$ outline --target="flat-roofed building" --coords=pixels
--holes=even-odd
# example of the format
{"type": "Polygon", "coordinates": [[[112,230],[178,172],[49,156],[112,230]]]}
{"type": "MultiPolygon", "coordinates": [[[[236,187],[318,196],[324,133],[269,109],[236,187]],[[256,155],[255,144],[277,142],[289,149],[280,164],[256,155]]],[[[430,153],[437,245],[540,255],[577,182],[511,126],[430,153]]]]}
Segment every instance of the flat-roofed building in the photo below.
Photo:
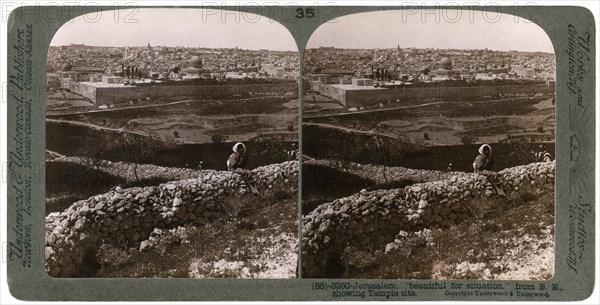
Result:
{"type": "Polygon", "coordinates": [[[368,78],[353,78],[352,81],[352,85],[355,86],[373,86],[373,80],[368,78]]]}
{"type": "Polygon", "coordinates": [[[112,84],[123,84],[124,82],[124,78],[119,76],[111,75],[103,75],[102,77],[102,81],[103,83],[112,84]]]}

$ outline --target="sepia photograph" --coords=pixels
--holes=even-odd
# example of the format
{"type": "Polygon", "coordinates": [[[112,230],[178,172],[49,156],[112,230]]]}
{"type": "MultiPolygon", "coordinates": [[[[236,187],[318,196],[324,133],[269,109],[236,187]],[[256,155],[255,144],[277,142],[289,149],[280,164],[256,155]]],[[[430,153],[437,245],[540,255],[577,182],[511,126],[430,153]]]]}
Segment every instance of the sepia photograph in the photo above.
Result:
{"type": "Polygon", "coordinates": [[[553,45],[543,29],[529,20],[512,15],[472,10],[432,10],[429,14],[408,14],[400,10],[369,12],[347,15],[320,26],[309,39],[303,58],[302,155],[302,277],[313,278],[480,280],[548,280],[554,276],[555,198],[555,144],[556,104],[555,85],[556,65],[553,45]]]}
{"type": "Polygon", "coordinates": [[[136,8],[101,11],[77,17],[61,26],[51,41],[46,58],[46,221],[45,270],[53,277],[106,278],[295,278],[298,260],[298,129],[300,64],[295,40],[284,26],[266,17],[245,12],[198,8],[136,8]]]}

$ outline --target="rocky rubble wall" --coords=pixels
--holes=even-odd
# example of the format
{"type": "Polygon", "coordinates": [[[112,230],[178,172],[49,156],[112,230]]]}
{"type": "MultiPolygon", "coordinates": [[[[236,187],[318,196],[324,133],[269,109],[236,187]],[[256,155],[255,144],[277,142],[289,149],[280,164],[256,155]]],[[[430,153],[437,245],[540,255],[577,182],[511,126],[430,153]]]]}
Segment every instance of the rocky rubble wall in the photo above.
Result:
{"type": "MultiPolygon", "coordinates": [[[[235,201],[236,196],[253,196],[249,191],[247,185],[239,174],[220,171],[204,170],[195,178],[169,182],[157,186],[137,187],[125,189],[120,188],[76,202],[62,213],[52,213],[46,217],[46,270],[51,277],[70,277],[78,275],[86,255],[94,254],[99,244],[106,243],[135,246],[147,239],[155,228],[168,229],[187,224],[201,225],[217,219],[225,213],[235,201]]],[[[264,166],[251,171],[255,185],[261,194],[277,188],[296,188],[298,184],[298,162],[290,161],[282,163],[264,166]]]]}
{"type": "MultiPolygon", "coordinates": [[[[366,248],[371,247],[383,249],[387,243],[392,242],[399,230],[412,231],[437,224],[449,224],[466,217],[477,198],[500,198],[485,174],[456,173],[454,175],[442,180],[415,184],[398,189],[368,191],[364,190],[351,196],[337,199],[332,202],[323,204],[303,218],[302,258],[303,277],[319,277],[323,275],[331,258],[338,255],[349,245],[366,248]]],[[[496,183],[506,196],[513,196],[525,190],[538,193],[554,191],[555,171],[555,162],[537,163],[505,169],[497,173],[496,183]]]]}

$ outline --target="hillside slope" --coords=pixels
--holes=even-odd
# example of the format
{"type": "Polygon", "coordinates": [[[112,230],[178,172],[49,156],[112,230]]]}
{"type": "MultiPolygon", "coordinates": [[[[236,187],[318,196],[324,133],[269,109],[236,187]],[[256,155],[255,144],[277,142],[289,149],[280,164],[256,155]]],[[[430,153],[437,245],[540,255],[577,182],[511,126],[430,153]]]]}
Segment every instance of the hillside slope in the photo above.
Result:
{"type": "MultiPolygon", "coordinates": [[[[295,252],[297,227],[296,222],[298,162],[291,161],[261,167],[251,171],[229,172],[206,170],[190,173],[193,177],[149,186],[124,188],[118,186],[105,193],[99,194],[76,202],[62,212],[50,213],[46,218],[46,269],[51,276],[62,277],[85,276],[121,276],[126,277],[199,276],[220,277],[295,276],[296,256],[295,252]],[[247,263],[248,272],[238,273],[233,272],[215,273],[197,264],[192,268],[192,261],[200,259],[206,263],[212,260],[233,259],[247,263]],[[281,268],[282,261],[271,257],[285,257],[286,272],[269,273],[269,270],[281,268]],[[260,192],[255,196],[248,190],[251,182],[260,192]],[[171,255],[180,251],[193,251],[195,255],[171,255]],[[165,269],[167,261],[173,266],[169,270],[165,269]],[[274,252],[285,253],[278,256],[274,252]]],[[[223,262],[214,267],[220,269],[223,262]]]]}
{"type": "MultiPolygon", "coordinates": [[[[473,269],[478,278],[497,276],[506,273],[515,277],[546,278],[553,273],[549,268],[552,264],[536,261],[534,274],[520,275],[517,266],[527,261],[527,256],[536,255],[535,250],[553,260],[554,194],[554,174],[555,163],[537,163],[505,169],[497,173],[496,179],[489,175],[461,173],[440,173],[441,180],[436,180],[385,189],[364,190],[320,205],[303,217],[302,276],[313,277],[463,278],[469,272],[457,271],[451,268],[473,269]],[[396,249],[400,249],[402,268],[391,268],[384,262],[393,258],[396,249]],[[473,260],[478,264],[484,261],[491,264],[471,266],[473,260]],[[367,271],[378,265],[379,272],[367,271]],[[453,259],[445,259],[447,253],[453,259]]],[[[425,176],[435,177],[435,173],[415,177],[412,181],[423,181],[425,176]]],[[[413,170],[395,168],[395,175],[413,170]]]]}

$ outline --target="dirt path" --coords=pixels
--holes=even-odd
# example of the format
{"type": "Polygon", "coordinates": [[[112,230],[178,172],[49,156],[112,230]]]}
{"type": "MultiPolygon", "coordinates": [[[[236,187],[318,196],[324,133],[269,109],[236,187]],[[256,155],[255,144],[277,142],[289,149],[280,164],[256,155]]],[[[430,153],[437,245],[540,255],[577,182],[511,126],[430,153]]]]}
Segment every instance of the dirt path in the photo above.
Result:
{"type": "Polygon", "coordinates": [[[120,133],[129,133],[138,135],[143,136],[148,136],[148,134],[142,132],[129,130],[112,128],[99,126],[94,124],[86,123],[75,121],[64,120],[52,119],[48,119],[47,117],[46,122],[69,124],[78,126],[87,127],[103,131],[115,132],[120,133]]]}
{"type": "Polygon", "coordinates": [[[334,129],[342,131],[349,133],[359,134],[366,135],[374,135],[391,138],[398,138],[392,135],[370,131],[364,131],[338,126],[320,123],[309,123],[303,122],[302,126],[314,126],[334,129]]]}
{"type": "Polygon", "coordinates": [[[305,117],[305,119],[321,118],[336,117],[350,116],[354,115],[363,114],[375,113],[391,111],[405,109],[411,109],[424,107],[441,104],[445,103],[447,102],[432,102],[430,103],[421,104],[417,105],[401,106],[391,108],[379,109],[368,110],[352,112],[348,112],[336,114],[326,115],[315,116],[305,117]]]}

